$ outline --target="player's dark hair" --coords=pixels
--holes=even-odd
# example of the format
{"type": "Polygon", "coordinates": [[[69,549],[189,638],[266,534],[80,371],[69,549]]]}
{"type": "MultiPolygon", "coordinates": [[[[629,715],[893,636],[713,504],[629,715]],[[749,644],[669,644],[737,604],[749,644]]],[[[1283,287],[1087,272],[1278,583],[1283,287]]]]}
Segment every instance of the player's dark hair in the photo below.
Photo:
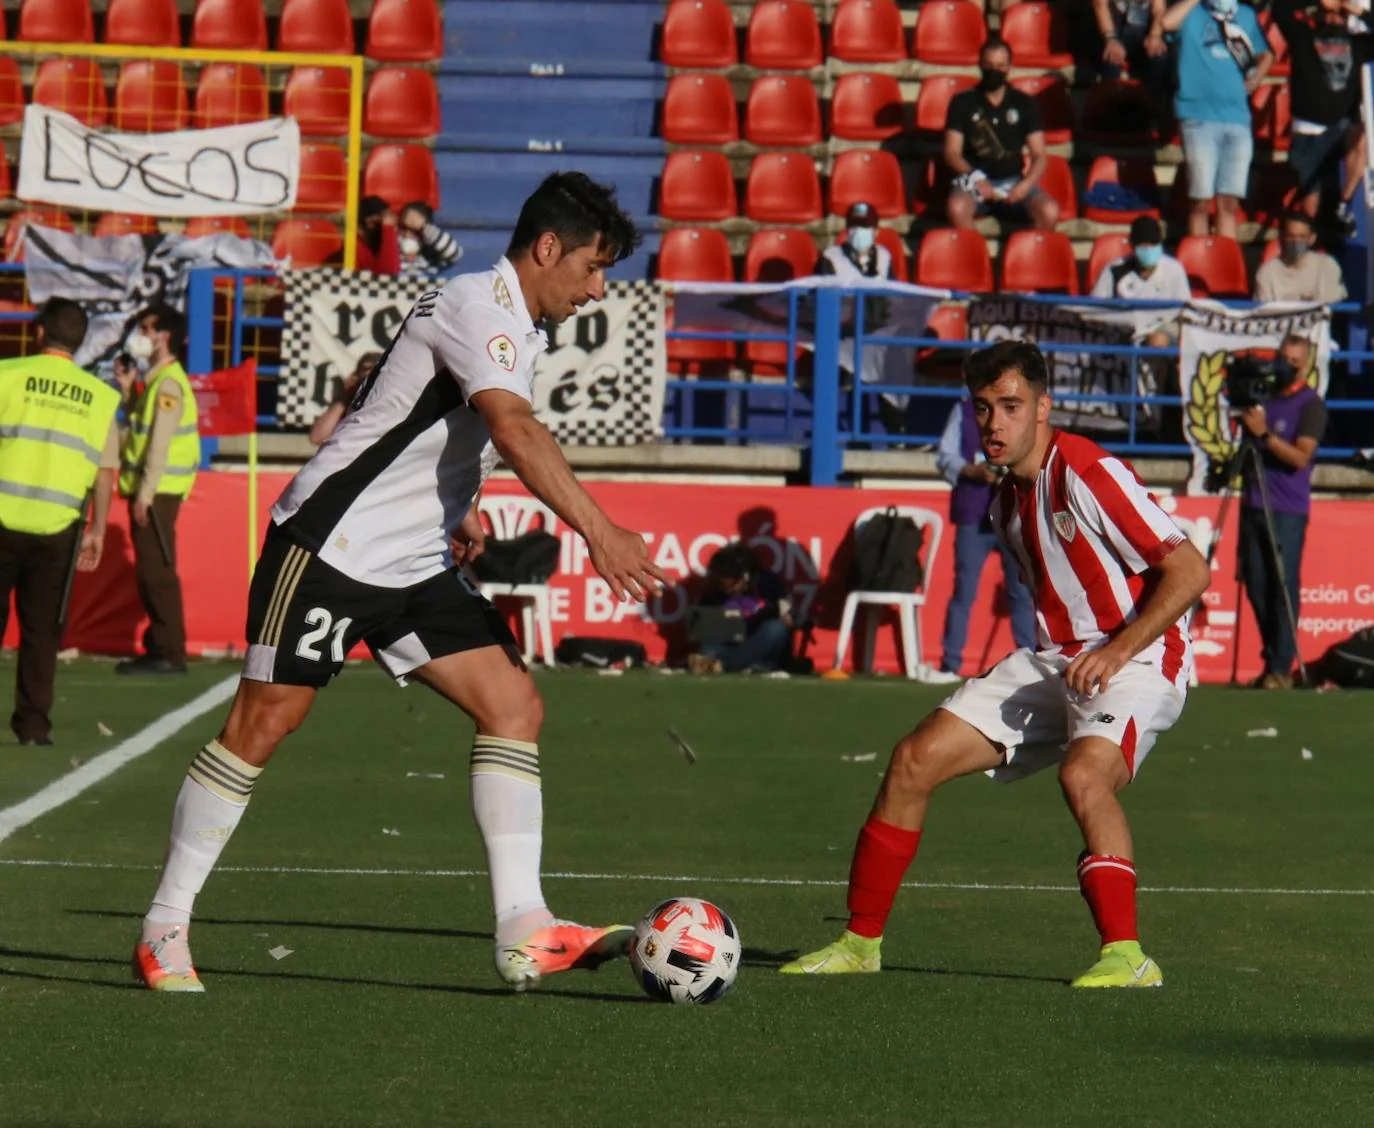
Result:
{"type": "Polygon", "coordinates": [[[35,317],[35,328],[43,328],[46,346],[74,353],[81,347],[87,332],[88,319],[84,308],[74,300],[61,297],[52,297],[46,301],[35,317]]]}
{"type": "Polygon", "coordinates": [[[615,198],[614,188],[595,182],[581,172],[559,172],[548,176],[524,203],[506,254],[511,258],[530,250],[542,234],[550,232],[557,236],[564,249],[569,251],[600,242],[604,250],[614,255],[614,262],[628,258],[643,238],[632,221],[621,209],[615,198]]]}
{"type": "Polygon", "coordinates": [[[1049,380],[1048,366],[1045,356],[1033,342],[1013,339],[1006,339],[971,353],[965,359],[962,369],[965,382],[970,392],[976,392],[990,386],[1006,373],[1012,371],[1019,372],[1040,396],[1048,390],[1049,380]]]}
{"type": "Polygon", "coordinates": [[[425,222],[429,223],[433,221],[434,214],[434,210],[427,202],[420,200],[416,200],[408,203],[402,208],[402,213],[409,211],[416,211],[423,217],[425,222]]]}
{"type": "Polygon", "coordinates": [[[1009,62],[1014,62],[1014,54],[1009,43],[995,34],[987,38],[981,46],[979,52],[979,62],[981,63],[986,54],[992,50],[999,49],[1006,52],[1009,62]]]}
{"type": "Polygon", "coordinates": [[[136,318],[136,324],[140,324],[152,317],[154,332],[168,332],[170,336],[169,346],[172,352],[179,355],[184,347],[187,325],[185,315],[166,303],[156,303],[140,311],[136,318]]]}

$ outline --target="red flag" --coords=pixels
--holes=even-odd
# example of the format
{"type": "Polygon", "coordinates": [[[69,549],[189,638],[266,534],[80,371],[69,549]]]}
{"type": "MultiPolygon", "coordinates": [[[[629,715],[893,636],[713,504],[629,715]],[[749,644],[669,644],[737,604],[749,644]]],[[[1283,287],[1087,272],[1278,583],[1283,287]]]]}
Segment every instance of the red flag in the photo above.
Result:
{"type": "Polygon", "coordinates": [[[199,433],[204,436],[222,436],[250,434],[256,430],[256,397],[257,367],[255,359],[249,359],[235,367],[188,377],[197,399],[199,433]]]}

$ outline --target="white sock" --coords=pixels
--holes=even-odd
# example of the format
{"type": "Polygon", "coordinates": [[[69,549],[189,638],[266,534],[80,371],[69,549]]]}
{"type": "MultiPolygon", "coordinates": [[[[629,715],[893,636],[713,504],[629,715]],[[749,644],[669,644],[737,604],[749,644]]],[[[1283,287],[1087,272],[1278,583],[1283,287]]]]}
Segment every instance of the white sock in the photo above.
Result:
{"type": "Polygon", "coordinates": [[[167,854],[162,876],[144,924],[189,924],[195,900],[243,814],[261,769],[247,764],[217,742],[212,740],[196,757],[188,771],[176,801],[167,854]]]}
{"type": "Polygon", "coordinates": [[[554,918],[545,904],[540,882],[540,859],[542,843],[542,797],[536,744],[482,735],[474,739],[470,768],[473,811],[484,840],[492,888],[497,943],[517,942],[554,918]]]}

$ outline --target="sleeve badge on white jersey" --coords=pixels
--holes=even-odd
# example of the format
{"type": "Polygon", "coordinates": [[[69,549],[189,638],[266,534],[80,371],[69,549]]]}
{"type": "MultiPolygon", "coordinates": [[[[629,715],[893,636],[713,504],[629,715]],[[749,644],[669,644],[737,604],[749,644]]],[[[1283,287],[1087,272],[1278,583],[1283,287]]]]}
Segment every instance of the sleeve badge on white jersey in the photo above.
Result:
{"type": "Polygon", "coordinates": [[[507,372],[513,372],[516,365],[516,348],[508,335],[498,334],[490,339],[487,343],[486,349],[489,356],[494,362],[507,372]]]}
{"type": "Polygon", "coordinates": [[[1069,542],[1073,542],[1077,531],[1075,519],[1071,512],[1065,511],[1053,512],[1053,526],[1062,539],[1069,542]]]}

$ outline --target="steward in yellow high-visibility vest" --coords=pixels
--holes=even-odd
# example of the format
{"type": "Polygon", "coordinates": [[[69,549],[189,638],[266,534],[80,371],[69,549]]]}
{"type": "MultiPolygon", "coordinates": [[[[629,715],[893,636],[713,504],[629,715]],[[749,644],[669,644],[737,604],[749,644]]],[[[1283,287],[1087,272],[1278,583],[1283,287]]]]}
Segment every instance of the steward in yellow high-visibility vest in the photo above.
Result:
{"type": "MultiPolygon", "coordinates": [[[[196,399],[177,355],[185,340],[186,317],[171,307],[161,303],[141,311],[125,346],[134,360],[147,364],[144,391],[132,400],[121,459],[120,492],[129,502],[138,592],[151,622],[143,635],[144,655],[116,665],[118,674],[178,674],[186,671],[186,643],[181,585],[176,569],[176,522],[182,502],[191,493],[200,459],[196,399]]],[[[116,363],[122,380],[132,375],[120,361],[116,363]]]]}
{"type": "Polygon", "coordinates": [[[98,567],[119,457],[118,391],[78,367],[71,358],[86,337],[87,317],[80,304],[53,297],[35,318],[36,355],[0,362],[0,635],[6,626],[13,591],[21,628],[15,706],[10,725],[22,745],[51,745],[51,720],[63,601],[73,566],[90,572],[98,567]],[[91,527],[85,529],[86,498],[94,486],[91,527]]]}

